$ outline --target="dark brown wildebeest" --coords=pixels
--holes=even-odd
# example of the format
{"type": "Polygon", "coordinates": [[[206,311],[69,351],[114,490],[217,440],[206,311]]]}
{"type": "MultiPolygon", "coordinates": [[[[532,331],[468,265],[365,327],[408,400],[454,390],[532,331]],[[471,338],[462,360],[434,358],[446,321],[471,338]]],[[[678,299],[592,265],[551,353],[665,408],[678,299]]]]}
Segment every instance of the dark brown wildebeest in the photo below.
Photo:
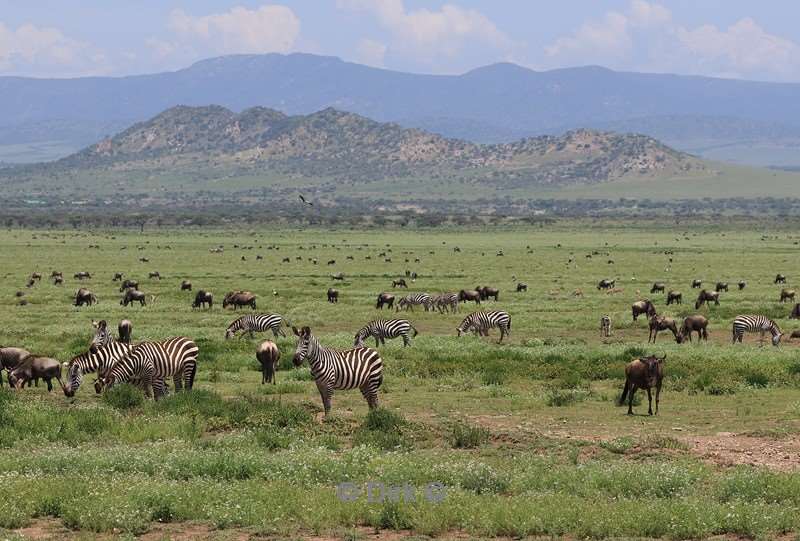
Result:
{"type": "Polygon", "coordinates": [[[327,263],[327,265],[335,265],[336,263],[336,261],[334,260],[329,260],[327,263]]]}
{"type": "Polygon", "coordinates": [[[26,288],[30,288],[34,286],[36,282],[34,279],[30,278],[27,282],[26,284],[26,288]]]}
{"type": "Polygon", "coordinates": [[[187,280],[183,280],[181,283],[180,290],[182,291],[189,290],[187,291],[192,291],[192,285],[191,281],[187,280]]]}
{"type": "Polygon", "coordinates": [[[136,280],[129,279],[125,279],[121,284],[119,291],[122,292],[126,289],[130,288],[135,289],[137,289],[140,283],[136,280]]]}
{"type": "Polygon", "coordinates": [[[611,280],[607,279],[602,279],[598,284],[597,289],[599,290],[608,289],[612,289],[615,287],[616,279],[611,280]]]}
{"type": "Polygon", "coordinates": [[[637,321],[639,315],[644,314],[649,318],[654,316],[656,313],[655,307],[652,302],[648,299],[644,299],[636,302],[632,304],[631,309],[632,313],[633,321],[637,321]]]}
{"type": "Polygon", "coordinates": [[[276,344],[270,340],[266,340],[259,345],[256,351],[256,357],[261,365],[262,373],[262,384],[269,383],[276,384],[276,380],[275,375],[280,357],[280,352],[276,344]]]}
{"type": "Polygon", "coordinates": [[[61,277],[63,280],[63,273],[60,271],[53,270],[51,273],[50,277],[52,278],[61,277]]]}
{"type": "Polygon", "coordinates": [[[780,273],[776,275],[774,282],[775,284],[782,283],[786,284],[786,276],[780,273]]]}
{"type": "Polygon", "coordinates": [[[41,281],[42,277],[42,274],[38,272],[33,272],[30,277],[30,281],[31,280],[41,281]]]}
{"type": "Polygon", "coordinates": [[[695,306],[695,309],[699,309],[703,304],[712,302],[713,301],[715,305],[719,305],[719,292],[710,292],[704,289],[699,293],[695,306]]]}
{"type": "Polygon", "coordinates": [[[129,319],[124,319],[119,322],[118,327],[119,342],[127,343],[131,343],[132,329],[132,323],[129,319]]]}
{"type": "Polygon", "coordinates": [[[682,339],[678,331],[676,322],[673,318],[665,316],[654,315],[649,320],[649,332],[648,344],[652,339],[652,343],[656,342],[658,332],[665,330],[671,330],[677,343],[681,343],[682,339]]]}
{"type": "Polygon", "coordinates": [[[602,315],[600,321],[600,328],[602,337],[610,337],[611,333],[611,319],[609,315],[602,315]]]}
{"type": "Polygon", "coordinates": [[[746,281],[742,280],[738,282],[738,288],[740,291],[744,289],[746,287],[747,283],[746,281]]]}
{"type": "Polygon", "coordinates": [[[702,286],[702,280],[698,279],[694,279],[691,286],[693,289],[696,288],[701,288],[702,286]]]}
{"type": "Polygon", "coordinates": [[[192,304],[192,308],[206,308],[204,307],[213,308],[213,296],[212,292],[203,290],[202,289],[197,292],[194,302],[192,304]]]}
{"type": "Polygon", "coordinates": [[[144,257],[140,257],[142,258],[139,258],[139,261],[143,263],[149,263],[149,258],[144,257]]]}
{"type": "Polygon", "coordinates": [[[82,306],[85,304],[90,306],[98,302],[96,296],[89,290],[85,288],[79,288],[76,293],[74,306],[82,306]]]}
{"type": "Polygon", "coordinates": [[[709,322],[707,318],[702,315],[699,314],[695,315],[687,316],[684,320],[680,330],[680,333],[684,340],[688,339],[689,342],[692,342],[692,332],[697,332],[698,336],[698,341],[703,340],[707,341],[708,337],[707,328],[709,322]]]}
{"type": "Polygon", "coordinates": [[[668,292],[667,296],[666,305],[670,305],[674,303],[678,304],[682,304],[682,292],[672,290],[668,292]]]}
{"type": "Polygon", "coordinates": [[[800,303],[796,303],[793,308],[789,317],[791,319],[800,319],[800,303]]]}
{"type": "Polygon", "coordinates": [[[728,282],[717,282],[715,288],[715,292],[719,292],[723,291],[728,292],[729,288],[728,282]]]}
{"type": "Polygon", "coordinates": [[[290,263],[290,258],[286,257],[285,256],[282,260],[283,263],[290,263]]]}
{"type": "Polygon", "coordinates": [[[516,291],[519,292],[526,291],[527,293],[527,289],[528,287],[526,283],[517,283],[516,287],[516,291]]]}
{"type": "Polygon", "coordinates": [[[331,280],[343,281],[345,278],[344,274],[341,272],[329,276],[333,279],[331,280]]]}
{"type": "Polygon", "coordinates": [[[665,284],[663,283],[653,283],[653,284],[650,291],[651,294],[658,292],[664,292],[665,290],[665,284]]]}
{"type": "Polygon", "coordinates": [[[55,359],[33,355],[29,355],[20,362],[19,365],[8,374],[9,385],[19,390],[29,381],[34,380],[42,379],[46,382],[48,392],[52,391],[53,387],[51,381],[54,377],[64,390],[64,385],[61,379],[61,363],[55,359]]]}
{"type": "Polygon", "coordinates": [[[481,296],[479,292],[475,290],[465,290],[461,289],[458,295],[459,302],[466,302],[470,301],[474,302],[479,305],[481,304],[481,296]]]}
{"type": "Polygon", "coordinates": [[[88,279],[92,279],[90,273],[85,271],[84,271],[79,272],[74,274],[74,278],[78,280],[88,279]]]}
{"type": "Polygon", "coordinates": [[[251,292],[245,291],[238,291],[236,292],[229,292],[223,300],[223,308],[225,308],[229,305],[233,305],[234,310],[244,306],[250,306],[252,310],[256,310],[256,295],[251,292]]]}
{"type": "Polygon", "coordinates": [[[406,281],[402,278],[401,278],[397,280],[392,280],[392,287],[395,288],[399,287],[402,288],[407,288],[407,286],[406,281]]]}
{"type": "Polygon", "coordinates": [[[329,288],[327,292],[327,298],[328,302],[333,303],[338,303],[339,291],[333,288],[329,288]]]}
{"type": "Polygon", "coordinates": [[[796,293],[796,291],[787,289],[786,290],[785,288],[781,290],[780,295],[780,301],[778,301],[782,303],[785,302],[789,300],[794,301],[796,293]]]}
{"type": "Polygon", "coordinates": [[[135,302],[139,301],[141,306],[146,306],[146,296],[144,292],[134,289],[128,289],[121,300],[119,305],[127,306],[135,302]]]}
{"type": "Polygon", "coordinates": [[[395,299],[395,296],[389,293],[383,292],[378,295],[376,305],[376,309],[383,309],[385,304],[391,310],[393,307],[395,299]]]}
{"type": "Polygon", "coordinates": [[[486,286],[478,287],[474,289],[480,293],[481,300],[488,300],[491,296],[496,302],[499,297],[499,291],[497,288],[486,286]]]}
{"type": "Polygon", "coordinates": [[[113,278],[112,281],[121,281],[123,278],[123,273],[122,273],[116,272],[118,273],[115,273],[113,278]]]}
{"type": "Polygon", "coordinates": [[[63,285],[63,277],[61,276],[57,276],[53,278],[53,285],[63,285]]]}
{"type": "Polygon", "coordinates": [[[3,383],[2,378],[2,370],[6,370],[9,375],[22,361],[22,360],[29,356],[30,352],[22,348],[10,347],[0,347],[0,386],[1,388],[3,383]]]}
{"type": "Polygon", "coordinates": [[[153,272],[149,272],[148,277],[150,279],[155,279],[160,280],[161,278],[160,273],[157,271],[151,271],[153,272]]]}
{"type": "Polygon", "coordinates": [[[663,365],[666,359],[666,355],[661,358],[653,356],[637,359],[635,359],[626,366],[625,371],[626,379],[621,397],[618,402],[619,405],[623,405],[627,396],[628,400],[628,415],[633,415],[632,406],[635,390],[639,388],[647,390],[649,404],[648,415],[653,415],[651,390],[654,386],[656,390],[656,405],[655,414],[658,415],[660,392],[664,374],[663,365]]]}

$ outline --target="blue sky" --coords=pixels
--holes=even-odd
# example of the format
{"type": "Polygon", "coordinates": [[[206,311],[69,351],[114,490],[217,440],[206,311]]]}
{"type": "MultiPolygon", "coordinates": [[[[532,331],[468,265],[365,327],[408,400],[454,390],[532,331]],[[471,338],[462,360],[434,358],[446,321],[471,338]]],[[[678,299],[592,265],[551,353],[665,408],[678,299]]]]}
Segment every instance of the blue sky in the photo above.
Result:
{"type": "Polygon", "coordinates": [[[0,74],[48,77],[136,74],[178,69],[202,58],[227,54],[301,51],[328,55],[390,69],[429,73],[460,73],[488,63],[510,61],[538,70],[592,64],[623,70],[691,74],[776,81],[800,81],[800,3],[787,0],[759,2],[739,0],[610,0],[606,1],[472,0],[431,1],[411,0],[295,0],[277,1],[35,0],[28,2],[0,0],[0,74]]]}

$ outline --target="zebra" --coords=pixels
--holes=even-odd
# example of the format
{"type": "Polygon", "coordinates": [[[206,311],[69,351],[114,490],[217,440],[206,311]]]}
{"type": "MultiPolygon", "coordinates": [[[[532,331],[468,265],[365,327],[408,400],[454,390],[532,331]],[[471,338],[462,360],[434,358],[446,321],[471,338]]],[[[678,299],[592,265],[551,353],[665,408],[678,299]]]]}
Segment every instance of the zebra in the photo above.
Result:
{"type": "Polygon", "coordinates": [[[501,334],[499,342],[501,342],[506,335],[510,335],[511,323],[511,319],[508,313],[504,311],[480,311],[469,314],[456,329],[459,337],[470,330],[477,333],[482,336],[488,336],[489,329],[496,327],[500,328],[501,334]]]}
{"type": "Polygon", "coordinates": [[[116,384],[138,379],[148,398],[152,387],[154,399],[158,399],[166,394],[165,377],[173,376],[176,392],[182,389],[192,390],[197,367],[197,357],[199,349],[195,342],[185,337],[174,337],[160,342],[143,342],[133,347],[129,353],[114,363],[98,381],[97,389],[107,389],[116,384]]]}
{"type": "Polygon", "coordinates": [[[311,333],[310,328],[306,326],[299,330],[292,326],[294,334],[299,338],[293,360],[294,366],[299,366],[307,359],[321,397],[326,418],[330,411],[333,390],[346,390],[359,388],[370,409],[378,408],[378,390],[383,380],[383,365],[381,357],[376,350],[365,347],[339,351],[323,347],[311,333]]]}
{"type": "Polygon", "coordinates": [[[600,326],[601,336],[605,337],[609,337],[611,334],[611,319],[609,315],[603,315],[600,320],[600,326]]]}
{"type": "Polygon", "coordinates": [[[433,301],[429,294],[425,293],[417,293],[408,295],[400,299],[396,308],[396,312],[402,308],[405,310],[413,309],[413,305],[424,305],[425,311],[429,311],[433,306],[433,301]]]}
{"type": "MultiPolygon", "coordinates": [[[[97,348],[107,345],[108,343],[117,341],[108,329],[106,320],[101,320],[98,322],[92,320],[92,325],[95,329],[95,334],[90,343],[89,351],[96,354],[97,348]]],[[[131,343],[132,322],[127,319],[122,319],[118,326],[119,342],[127,343],[131,343]]]]}
{"type": "Polygon", "coordinates": [[[115,341],[96,347],[94,351],[88,351],[71,359],[67,364],[66,368],[67,376],[67,384],[64,388],[64,394],[68,397],[73,397],[80,386],[82,382],[83,375],[96,372],[100,375],[105,374],[108,369],[118,360],[124,357],[135,347],[131,344],[115,341]]]}
{"type": "Polygon", "coordinates": [[[433,303],[439,311],[441,313],[445,313],[451,310],[454,314],[458,312],[458,305],[459,303],[458,294],[454,293],[444,293],[434,298],[433,303]]]}
{"type": "Polygon", "coordinates": [[[235,336],[237,332],[249,333],[251,339],[254,335],[254,332],[264,332],[271,329],[275,337],[282,336],[286,336],[281,327],[283,320],[282,316],[275,314],[248,314],[240,317],[233,321],[228,327],[225,333],[225,338],[229,339],[235,336]]]}
{"type": "Polygon", "coordinates": [[[739,315],[734,319],[732,327],[732,343],[742,342],[744,332],[759,332],[763,343],[764,333],[768,331],[772,334],[772,342],[773,346],[778,346],[782,335],[781,330],[775,322],[763,315],[739,315]]]}
{"type": "Polygon", "coordinates": [[[418,332],[409,321],[402,319],[395,319],[391,320],[383,319],[378,319],[369,323],[358,331],[355,336],[354,347],[364,347],[364,340],[370,336],[374,337],[377,349],[378,345],[385,344],[385,338],[396,338],[401,335],[405,347],[410,345],[409,331],[413,331],[413,336],[416,337],[418,332]]]}

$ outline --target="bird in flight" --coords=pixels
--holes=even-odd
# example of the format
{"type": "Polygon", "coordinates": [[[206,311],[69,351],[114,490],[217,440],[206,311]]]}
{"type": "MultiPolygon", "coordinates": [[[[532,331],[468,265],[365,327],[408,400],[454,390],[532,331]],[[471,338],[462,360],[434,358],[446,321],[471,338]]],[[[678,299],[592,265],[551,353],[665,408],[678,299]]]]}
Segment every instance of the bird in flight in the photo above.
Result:
{"type": "Polygon", "coordinates": [[[298,198],[305,204],[309,206],[313,206],[313,203],[306,200],[304,196],[301,193],[298,198]]]}

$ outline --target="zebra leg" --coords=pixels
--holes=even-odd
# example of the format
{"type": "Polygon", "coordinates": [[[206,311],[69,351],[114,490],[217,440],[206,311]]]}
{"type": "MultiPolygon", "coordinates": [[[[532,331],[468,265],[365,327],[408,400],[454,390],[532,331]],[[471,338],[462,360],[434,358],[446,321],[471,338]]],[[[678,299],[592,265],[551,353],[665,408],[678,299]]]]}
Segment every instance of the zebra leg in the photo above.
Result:
{"type": "MultiPolygon", "coordinates": [[[[186,391],[192,390],[197,367],[196,361],[188,361],[184,367],[183,376],[183,385],[186,391]]],[[[176,383],[176,392],[179,390],[176,383]]]]}
{"type": "Polygon", "coordinates": [[[165,382],[163,378],[158,377],[153,379],[150,383],[153,391],[153,397],[156,401],[167,395],[167,392],[165,382]]]}
{"type": "Polygon", "coordinates": [[[403,333],[401,336],[402,338],[404,343],[404,347],[408,347],[410,344],[410,340],[407,333],[403,333]]]}
{"type": "Polygon", "coordinates": [[[316,381],[316,384],[320,393],[323,404],[324,412],[326,418],[328,416],[331,409],[331,402],[332,390],[327,382],[320,381],[316,381]]]}
{"type": "Polygon", "coordinates": [[[380,337],[376,335],[374,338],[375,340],[375,347],[378,348],[380,344],[379,338],[380,337]]]}
{"type": "Polygon", "coordinates": [[[498,343],[502,343],[503,339],[505,336],[505,328],[501,326],[500,329],[500,338],[498,342],[498,343]]]}
{"type": "Polygon", "coordinates": [[[378,408],[378,402],[377,389],[373,388],[369,383],[366,385],[361,387],[361,392],[368,404],[370,410],[378,408]]]}

